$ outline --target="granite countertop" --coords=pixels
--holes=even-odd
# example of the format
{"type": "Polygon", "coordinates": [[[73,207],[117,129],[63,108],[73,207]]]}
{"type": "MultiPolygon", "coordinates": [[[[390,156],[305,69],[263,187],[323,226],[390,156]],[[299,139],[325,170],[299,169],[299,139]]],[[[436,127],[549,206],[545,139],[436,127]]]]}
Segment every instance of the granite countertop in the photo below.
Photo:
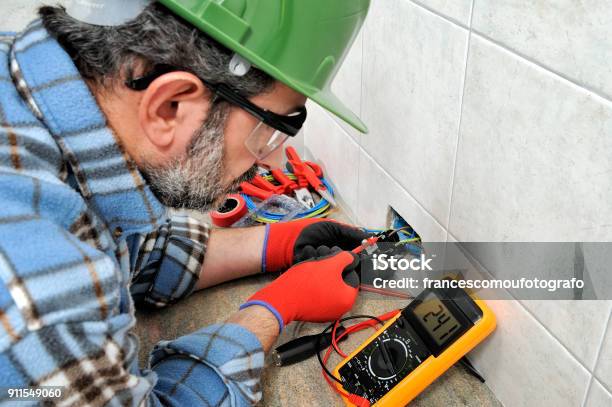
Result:
{"type": "MultiPolygon", "coordinates": [[[[161,339],[171,339],[192,332],[206,325],[225,320],[232,313],[236,311],[242,302],[260,288],[274,279],[275,275],[258,275],[222,284],[193,294],[188,298],[166,309],[146,312],[138,312],[136,331],[140,339],[140,365],[145,367],[151,348],[161,339]]],[[[329,387],[323,378],[317,359],[314,357],[301,363],[286,367],[276,367],[269,362],[262,379],[264,396],[262,404],[268,406],[343,406],[341,399],[329,387]]],[[[412,402],[410,406],[502,406],[487,386],[470,375],[461,367],[454,367],[448,371],[412,402]]],[[[379,315],[394,309],[404,308],[406,301],[369,294],[359,296],[352,314],[362,314],[379,315]]],[[[328,324],[313,324],[293,323],[286,328],[279,339],[278,344],[282,344],[296,336],[318,333],[328,324]]],[[[367,330],[353,335],[341,344],[344,351],[352,351],[374,331],[367,330]]],[[[341,360],[337,357],[330,359],[330,370],[341,360]]]]}

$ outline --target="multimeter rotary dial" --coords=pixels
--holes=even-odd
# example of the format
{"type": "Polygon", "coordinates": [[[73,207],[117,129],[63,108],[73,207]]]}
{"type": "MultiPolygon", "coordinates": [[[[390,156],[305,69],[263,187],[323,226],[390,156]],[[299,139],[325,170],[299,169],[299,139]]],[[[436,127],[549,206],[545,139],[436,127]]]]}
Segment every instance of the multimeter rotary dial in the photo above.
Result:
{"type": "Polygon", "coordinates": [[[405,339],[394,335],[394,338],[386,338],[378,341],[378,345],[368,359],[368,368],[371,375],[379,380],[388,380],[394,378],[397,374],[403,370],[409,355],[408,348],[405,339]]]}

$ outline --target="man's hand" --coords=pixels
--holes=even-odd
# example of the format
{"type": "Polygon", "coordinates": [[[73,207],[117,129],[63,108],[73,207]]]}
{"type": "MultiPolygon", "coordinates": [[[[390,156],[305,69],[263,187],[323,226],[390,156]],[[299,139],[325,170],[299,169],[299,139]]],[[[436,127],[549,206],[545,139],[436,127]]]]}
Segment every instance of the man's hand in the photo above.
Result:
{"type": "Polygon", "coordinates": [[[338,251],[325,257],[314,259],[300,263],[292,267],[278,278],[249,298],[247,302],[240,307],[241,311],[251,306],[263,306],[275,315],[282,331],[283,326],[293,321],[323,322],[336,320],[351,309],[357,296],[359,279],[357,273],[359,258],[351,252],[343,251],[338,251]]]}
{"type": "Polygon", "coordinates": [[[360,245],[363,240],[369,235],[359,228],[331,220],[321,219],[304,219],[288,222],[271,224],[266,229],[266,233],[262,255],[262,271],[277,271],[284,270],[297,263],[317,256],[317,250],[322,248],[327,249],[335,247],[345,250],[351,250],[360,245]]]}

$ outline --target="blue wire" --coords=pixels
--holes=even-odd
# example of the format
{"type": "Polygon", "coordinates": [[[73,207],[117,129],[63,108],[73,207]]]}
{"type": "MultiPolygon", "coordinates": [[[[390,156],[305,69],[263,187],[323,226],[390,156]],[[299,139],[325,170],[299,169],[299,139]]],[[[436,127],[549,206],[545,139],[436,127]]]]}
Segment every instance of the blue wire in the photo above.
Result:
{"type": "MultiPolygon", "coordinates": [[[[312,208],[307,211],[299,213],[294,217],[297,219],[306,217],[311,214],[317,211],[322,209],[330,203],[322,197],[321,200],[312,208]]],[[[264,212],[260,214],[264,218],[275,221],[280,221],[286,215],[268,212],[264,212]]],[[[245,200],[247,207],[250,211],[254,210],[258,205],[247,195],[241,194],[245,200]]],[[[334,196],[334,190],[324,177],[321,180],[332,196],[334,196]]],[[[290,174],[290,172],[285,171],[285,174],[290,174]]]]}

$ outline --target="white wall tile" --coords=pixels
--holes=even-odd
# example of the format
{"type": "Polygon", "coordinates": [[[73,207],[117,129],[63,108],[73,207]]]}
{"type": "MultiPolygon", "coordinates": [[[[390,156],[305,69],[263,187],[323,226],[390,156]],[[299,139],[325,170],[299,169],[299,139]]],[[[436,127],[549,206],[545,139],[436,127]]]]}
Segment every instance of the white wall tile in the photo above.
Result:
{"type": "Polygon", "coordinates": [[[362,137],[362,147],[396,179],[425,208],[445,227],[447,222],[451,181],[458,126],[467,39],[467,31],[405,0],[373,1],[366,25],[366,34],[364,38],[364,68],[362,106],[362,115],[370,130],[370,134],[362,137]]]}
{"type": "Polygon", "coordinates": [[[397,211],[415,230],[424,241],[435,242],[444,242],[446,238],[446,230],[428,213],[381,167],[362,149],[359,164],[359,177],[357,218],[360,224],[370,228],[383,228],[388,227],[388,216],[390,207],[397,211]]]}
{"type": "Polygon", "coordinates": [[[590,377],[590,373],[536,320],[516,300],[493,300],[487,302],[497,318],[498,325],[496,331],[470,354],[470,358],[486,379],[488,385],[504,405],[516,407],[540,407],[579,406],[583,399],[590,377]]]}
{"type": "MultiPolygon", "coordinates": [[[[360,116],[361,104],[362,64],[362,51],[364,30],[362,29],[348,53],[344,62],[332,84],[332,89],[341,100],[354,112],[360,116]]],[[[359,140],[361,133],[339,118],[333,115],[333,117],[341,126],[349,134],[357,141],[359,140]]]]}
{"type": "Polygon", "coordinates": [[[591,301],[585,300],[581,301],[561,300],[529,300],[520,302],[562,343],[590,370],[594,369],[600,344],[612,306],[612,301],[591,301]]]}
{"type": "Polygon", "coordinates": [[[596,367],[595,374],[598,379],[607,387],[609,391],[612,391],[612,319],[608,324],[606,335],[602,344],[599,359],[596,367]]]}
{"type": "Polygon", "coordinates": [[[305,157],[321,164],[327,180],[331,181],[338,199],[351,218],[355,217],[354,213],[357,206],[357,202],[359,147],[352,137],[348,135],[328,113],[314,103],[308,102],[309,117],[305,124],[304,129],[305,157]]]}
{"type": "Polygon", "coordinates": [[[599,381],[594,380],[589,391],[588,395],[586,400],[585,407],[604,407],[612,405],[612,394],[605,389],[599,381]]]}
{"type": "Polygon", "coordinates": [[[473,28],[523,54],[591,88],[598,90],[612,98],[612,63],[612,48],[609,41],[612,36],[612,8],[610,2],[605,0],[510,0],[478,1],[474,5],[473,28]]]}
{"type": "Polygon", "coordinates": [[[608,219],[612,218],[612,179],[609,174],[612,170],[612,138],[612,104],[530,63],[475,35],[471,42],[453,194],[450,231],[462,241],[603,241],[612,239],[612,228],[608,219]]]}
{"type": "Polygon", "coordinates": [[[467,27],[469,23],[472,0],[415,0],[412,2],[419,4],[451,19],[467,27]]]}

